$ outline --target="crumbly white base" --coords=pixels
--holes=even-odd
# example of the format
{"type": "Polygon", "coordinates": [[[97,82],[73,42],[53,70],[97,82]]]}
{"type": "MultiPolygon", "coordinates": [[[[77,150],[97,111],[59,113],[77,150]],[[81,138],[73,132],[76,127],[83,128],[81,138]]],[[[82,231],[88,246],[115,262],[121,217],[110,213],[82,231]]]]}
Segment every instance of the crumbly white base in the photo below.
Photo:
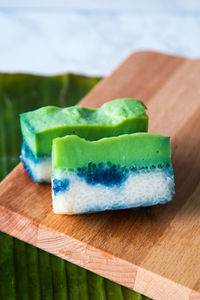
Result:
{"type": "Polygon", "coordinates": [[[27,157],[26,158],[25,152],[23,149],[20,157],[21,159],[24,163],[26,167],[28,172],[35,182],[45,182],[50,183],[51,181],[52,165],[51,158],[49,157],[45,157],[44,159],[40,159],[40,162],[35,163],[34,161],[27,157]]]}
{"type": "MultiPolygon", "coordinates": [[[[75,214],[94,211],[101,211],[113,209],[121,209],[133,207],[146,206],[167,202],[171,200],[174,192],[174,182],[173,177],[166,172],[159,169],[156,169],[149,172],[130,173],[128,177],[121,185],[109,187],[99,184],[92,185],[87,183],[85,179],[81,178],[75,174],[68,173],[67,177],[70,181],[70,185],[66,191],[57,193],[56,196],[52,191],[53,203],[53,211],[58,214],[75,214]]],[[[61,179],[61,174],[58,173],[57,179],[61,179]]]]}

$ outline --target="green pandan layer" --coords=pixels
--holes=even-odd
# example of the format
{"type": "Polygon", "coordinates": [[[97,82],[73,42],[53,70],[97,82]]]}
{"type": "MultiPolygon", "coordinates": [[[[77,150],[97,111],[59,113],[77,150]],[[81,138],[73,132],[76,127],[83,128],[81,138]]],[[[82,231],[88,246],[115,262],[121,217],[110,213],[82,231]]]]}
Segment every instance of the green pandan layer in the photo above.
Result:
{"type": "Polygon", "coordinates": [[[128,167],[133,166],[140,168],[140,167],[163,164],[171,163],[171,156],[170,141],[169,137],[147,133],[136,133],[132,134],[115,137],[104,138],[100,140],[91,142],[73,135],[60,138],[56,138],[53,142],[53,153],[52,157],[53,163],[53,169],[59,168],[63,169],[75,169],[81,167],[87,166],[89,162],[96,163],[100,163],[104,162],[128,167]]]}
{"type": "Polygon", "coordinates": [[[65,108],[60,108],[53,106],[47,106],[34,111],[21,114],[20,117],[21,129],[23,137],[34,155],[51,155],[52,140],[57,137],[61,137],[67,135],[77,135],[88,140],[97,140],[104,137],[115,136],[136,132],[145,132],[148,128],[148,118],[145,112],[146,108],[144,104],[140,101],[133,99],[125,98],[127,99],[120,99],[108,102],[103,105],[98,109],[87,108],[78,105],[65,108]]]}

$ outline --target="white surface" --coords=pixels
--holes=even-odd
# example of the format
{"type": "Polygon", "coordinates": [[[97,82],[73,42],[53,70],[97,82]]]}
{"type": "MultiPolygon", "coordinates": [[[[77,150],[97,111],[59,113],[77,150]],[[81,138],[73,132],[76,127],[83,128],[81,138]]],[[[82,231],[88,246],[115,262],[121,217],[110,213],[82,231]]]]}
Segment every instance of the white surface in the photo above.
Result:
{"type": "Polygon", "coordinates": [[[166,1],[154,0],[139,0],[141,1],[133,0],[103,0],[99,1],[89,0],[75,0],[71,1],[61,0],[28,0],[30,1],[24,0],[1,0],[0,7],[4,7],[27,8],[27,7],[32,8],[60,8],[88,10],[104,10],[121,11],[125,10],[138,11],[138,10],[143,11],[170,11],[200,11],[199,0],[170,0],[166,1]]]}
{"type": "MultiPolygon", "coordinates": [[[[75,1],[73,5],[63,5],[64,1],[58,1],[56,9],[50,7],[55,6],[55,2],[45,1],[49,9],[39,8],[39,4],[32,8],[15,8],[16,1],[5,1],[0,4],[0,72],[28,72],[44,74],[55,74],[69,71],[91,75],[107,75],[128,55],[133,51],[139,50],[150,49],[190,57],[200,57],[200,13],[198,9],[200,2],[192,1],[189,9],[186,5],[189,1],[175,1],[175,5],[164,4],[165,11],[161,4],[156,6],[154,0],[150,0],[151,6],[136,5],[136,12],[134,4],[131,9],[131,2],[127,0],[124,4],[113,6],[113,1],[103,1],[101,6],[96,5],[90,6],[88,1],[84,1],[84,5],[79,1],[75,1]]],[[[21,1],[21,7],[25,7],[25,1],[21,1]]]]}
{"type": "MultiPolygon", "coordinates": [[[[130,173],[127,179],[119,186],[106,187],[106,186],[99,184],[92,185],[87,183],[85,180],[74,174],[66,173],[64,178],[69,179],[69,188],[65,191],[56,194],[52,193],[53,199],[53,211],[56,213],[61,213],[71,214],[82,213],[90,211],[102,211],[112,209],[118,209],[143,206],[155,205],[159,203],[165,203],[171,200],[174,193],[174,185],[173,178],[168,175],[168,173],[156,168],[154,171],[146,172],[142,171],[136,174],[130,173]]],[[[52,181],[52,187],[53,185],[53,179],[52,181]]],[[[63,180],[59,177],[58,179],[63,180]]]]}

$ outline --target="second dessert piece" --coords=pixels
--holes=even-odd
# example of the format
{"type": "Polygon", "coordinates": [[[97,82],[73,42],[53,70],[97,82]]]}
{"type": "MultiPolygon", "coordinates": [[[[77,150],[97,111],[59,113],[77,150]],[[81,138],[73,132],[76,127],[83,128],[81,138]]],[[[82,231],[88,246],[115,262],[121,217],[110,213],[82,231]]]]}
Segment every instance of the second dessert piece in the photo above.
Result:
{"type": "Polygon", "coordinates": [[[55,213],[66,214],[74,214],[115,209],[121,209],[133,207],[154,205],[160,203],[165,203],[171,200],[174,193],[174,177],[171,162],[171,155],[170,142],[169,138],[164,136],[146,133],[134,133],[136,134],[123,135],[116,137],[104,138],[97,141],[87,141],[76,136],[69,136],[53,140],[53,151],[52,158],[53,168],[52,185],[53,209],[55,213]]]}

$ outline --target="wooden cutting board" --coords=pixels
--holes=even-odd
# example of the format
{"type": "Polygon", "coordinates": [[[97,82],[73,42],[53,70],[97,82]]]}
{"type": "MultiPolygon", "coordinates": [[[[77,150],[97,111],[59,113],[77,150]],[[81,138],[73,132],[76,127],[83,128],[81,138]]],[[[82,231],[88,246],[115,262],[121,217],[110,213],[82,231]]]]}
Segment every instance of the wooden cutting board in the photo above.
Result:
{"type": "Polygon", "coordinates": [[[74,216],[53,215],[51,204],[51,189],[49,185],[34,184],[24,170],[21,163],[17,166],[0,185],[0,230],[92,271],[155,299],[177,300],[194,299],[200,299],[200,60],[192,60],[151,52],[139,52],[132,55],[108,77],[104,79],[81,101],[82,105],[97,107],[109,100],[122,97],[131,97],[142,99],[147,106],[150,119],[149,131],[171,136],[172,140],[172,155],[175,173],[176,193],[174,200],[170,203],[149,208],[74,216]]]}

